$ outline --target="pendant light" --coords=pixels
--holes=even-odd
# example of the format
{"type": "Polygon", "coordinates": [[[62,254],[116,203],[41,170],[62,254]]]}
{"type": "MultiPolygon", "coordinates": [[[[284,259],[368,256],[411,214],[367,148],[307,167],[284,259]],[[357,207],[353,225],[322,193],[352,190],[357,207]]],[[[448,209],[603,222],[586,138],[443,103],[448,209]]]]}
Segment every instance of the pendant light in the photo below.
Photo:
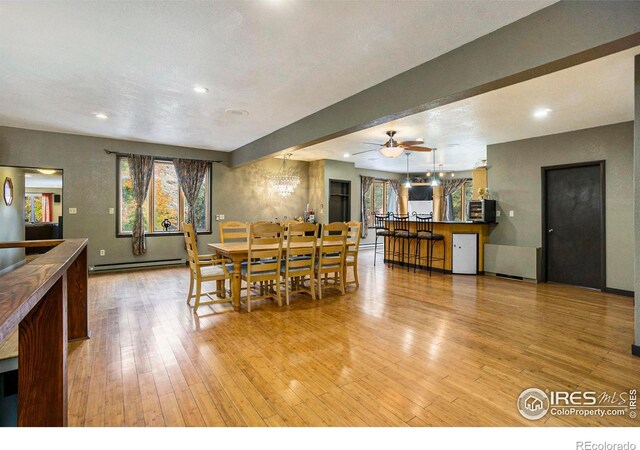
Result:
{"type": "Polygon", "coordinates": [[[434,187],[439,186],[439,182],[437,176],[436,177],[435,160],[435,156],[436,148],[434,148],[432,152],[433,156],[433,164],[432,179],[431,186],[434,187]]]}
{"type": "Polygon", "coordinates": [[[408,151],[406,154],[407,159],[406,166],[406,178],[405,185],[404,183],[405,188],[409,189],[412,187],[409,175],[409,158],[410,154],[408,151]]]}

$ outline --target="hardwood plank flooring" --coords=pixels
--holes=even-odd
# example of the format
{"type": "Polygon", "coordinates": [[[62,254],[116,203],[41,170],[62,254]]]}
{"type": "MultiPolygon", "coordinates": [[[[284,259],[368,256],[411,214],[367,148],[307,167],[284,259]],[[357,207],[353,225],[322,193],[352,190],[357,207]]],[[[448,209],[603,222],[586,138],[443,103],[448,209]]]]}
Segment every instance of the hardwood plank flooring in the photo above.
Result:
{"type": "Polygon", "coordinates": [[[417,273],[373,263],[372,251],[360,252],[360,289],[350,286],[345,296],[331,294],[315,302],[305,295],[293,295],[290,307],[279,307],[271,301],[256,302],[253,312],[235,312],[228,306],[201,307],[198,318],[185,303],[189,277],[187,267],[95,275],[89,279],[91,340],[71,344],[69,354],[69,426],[568,426],[639,426],[639,421],[624,417],[587,418],[578,416],[550,417],[533,422],[522,418],[516,408],[517,396],[526,388],[617,391],[640,387],[640,359],[629,354],[633,336],[633,299],[575,287],[550,284],[536,285],[494,278],[417,273]]]}

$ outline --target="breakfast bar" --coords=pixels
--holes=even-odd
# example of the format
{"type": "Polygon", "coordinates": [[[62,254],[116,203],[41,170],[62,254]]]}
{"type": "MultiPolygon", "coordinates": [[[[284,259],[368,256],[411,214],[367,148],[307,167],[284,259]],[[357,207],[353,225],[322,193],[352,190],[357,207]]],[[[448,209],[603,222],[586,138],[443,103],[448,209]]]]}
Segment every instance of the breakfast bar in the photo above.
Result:
{"type": "MultiPolygon", "coordinates": [[[[433,234],[444,236],[444,246],[441,242],[434,246],[433,263],[435,270],[442,270],[442,259],[444,255],[444,271],[452,272],[453,234],[477,234],[477,269],[479,274],[484,272],[484,260],[483,249],[489,238],[489,223],[465,221],[433,221],[433,234]]],[[[420,252],[421,257],[427,255],[427,241],[413,238],[402,239],[405,251],[404,259],[400,253],[400,242],[396,242],[396,252],[392,254],[394,236],[385,237],[385,263],[391,263],[403,265],[413,265],[416,252],[416,243],[420,242],[421,247],[420,252]]],[[[417,220],[408,219],[409,237],[417,231],[417,220]]],[[[417,266],[427,268],[426,260],[421,260],[417,266]]],[[[393,220],[388,220],[389,226],[393,231],[393,220]]]]}

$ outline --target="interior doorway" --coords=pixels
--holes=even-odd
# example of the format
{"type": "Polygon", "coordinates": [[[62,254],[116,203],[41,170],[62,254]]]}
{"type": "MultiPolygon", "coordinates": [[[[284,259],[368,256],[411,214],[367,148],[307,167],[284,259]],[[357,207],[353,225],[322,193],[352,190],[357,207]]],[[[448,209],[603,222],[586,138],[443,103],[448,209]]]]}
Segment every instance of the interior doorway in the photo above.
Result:
{"type": "Polygon", "coordinates": [[[606,286],[606,276],[605,207],[605,161],[590,162],[542,168],[542,216],[543,280],[604,290],[606,286]]]}

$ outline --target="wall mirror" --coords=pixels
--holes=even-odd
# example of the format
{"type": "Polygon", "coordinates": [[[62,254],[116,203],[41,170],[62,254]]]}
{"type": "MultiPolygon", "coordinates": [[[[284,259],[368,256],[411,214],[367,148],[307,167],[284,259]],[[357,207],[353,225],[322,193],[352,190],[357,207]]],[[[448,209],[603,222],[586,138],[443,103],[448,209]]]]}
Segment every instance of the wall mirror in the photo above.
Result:
{"type": "Polygon", "coordinates": [[[13,182],[11,178],[7,177],[6,176],[4,183],[3,190],[4,200],[6,205],[9,206],[13,203],[13,182]]]}

